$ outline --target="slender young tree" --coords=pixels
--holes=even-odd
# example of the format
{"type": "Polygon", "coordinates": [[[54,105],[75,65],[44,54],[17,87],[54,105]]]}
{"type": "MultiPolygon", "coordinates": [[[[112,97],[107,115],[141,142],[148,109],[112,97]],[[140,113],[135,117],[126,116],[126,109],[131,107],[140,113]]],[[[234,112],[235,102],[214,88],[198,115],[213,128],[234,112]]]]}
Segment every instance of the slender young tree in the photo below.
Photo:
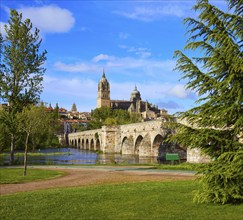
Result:
{"type": "MultiPolygon", "coordinates": [[[[0,37],[1,49],[1,62],[0,95],[0,99],[9,103],[9,107],[8,111],[12,120],[16,119],[16,114],[22,111],[23,107],[28,105],[37,103],[39,100],[39,96],[42,91],[42,87],[43,75],[45,71],[43,65],[46,59],[46,51],[39,53],[41,42],[39,38],[39,30],[37,29],[33,30],[31,21],[28,19],[22,21],[22,14],[17,12],[16,10],[11,10],[8,25],[5,25],[6,35],[4,39],[0,37]]],[[[14,143],[16,131],[11,132],[11,163],[13,163],[14,157],[14,143]]]]}
{"type": "Polygon", "coordinates": [[[24,176],[26,176],[27,172],[27,157],[29,145],[29,140],[32,134],[32,136],[38,135],[38,132],[45,130],[48,126],[48,116],[43,107],[39,107],[32,105],[34,106],[28,107],[24,107],[22,111],[19,113],[17,113],[18,124],[19,130],[22,130],[25,135],[25,144],[24,163],[24,176]]]}
{"type": "Polygon", "coordinates": [[[225,12],[213,5],[207,0],[198,0],[193,9],[199,13],[198,19],[188,18],[184,20],[188,28],[189,38],[184,49],[195,51],[196,57],[190,58],[181,51],[175,51],[175,56],[177,60],[176,70],[179,70],[182,74],[182,79],[189,80],[186,87],[196,92],[199,96],[197,106],[185,112],[178,114],[179,119],[183,119],[187,121],[186,125],[179,122],[176,126],[176,134],[171,137],[171,141],[176,141],[182,145],[191,148],[199,148],[212,158],[212,162],[202,167],[198,173],[203,174],[200,178],[202,185],[202,189],[197,192],[195,199],[199,202],[208,202],[223,203],[241,201],[243,200],[243,106],[243,54],[242,50],[243,46],[243,0],[227,0],[228,10],[225,12]]]}

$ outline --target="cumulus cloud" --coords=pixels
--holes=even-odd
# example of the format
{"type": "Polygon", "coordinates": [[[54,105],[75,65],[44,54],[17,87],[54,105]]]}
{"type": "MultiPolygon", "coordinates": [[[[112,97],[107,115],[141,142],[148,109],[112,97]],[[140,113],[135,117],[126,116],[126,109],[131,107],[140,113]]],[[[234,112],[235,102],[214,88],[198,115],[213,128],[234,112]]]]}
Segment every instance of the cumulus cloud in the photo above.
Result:
{"type": "Polygon", "coordinates": [[[18,11],[22,13],[24,19],[29,18],[35,27],[36,27],[45,33],[64,33],[70,31],[72,27],[73,27],[75,23],[75,19],[70,11],[66,9],[53,5],[47,5],[49,6],[35,7],[23,7],[18,9],[18,11]]]}

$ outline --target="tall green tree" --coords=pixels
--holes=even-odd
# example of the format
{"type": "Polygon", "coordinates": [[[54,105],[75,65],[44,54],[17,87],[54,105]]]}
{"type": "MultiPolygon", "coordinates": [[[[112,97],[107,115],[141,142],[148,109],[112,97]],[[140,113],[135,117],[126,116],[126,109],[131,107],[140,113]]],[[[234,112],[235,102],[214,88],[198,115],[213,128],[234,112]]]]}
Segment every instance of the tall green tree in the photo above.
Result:
{"type": "Polygon", "coordinates": [[[243,22],[243,0],[227,0],[228,10],[224,11],[209,3],[209,0],[198,0],[193,9],[199,13],[198,19],[190,18],[186,18],[184,21],[188,28],[189,37],[184,50],[193,50],[196,56],[191,58],[181,51],[175,51],[175,56],[177,60],[176,70],[179,70],[182,74],[182,79],[188,79],[187,88],[196,92],[199,96],[197,102],[197,106],[185,112],[178,114],[179,119],[185,119],[188,124],[177,124],[176,129],[177,133],[170,139],[190,148],[199,148],[212,158],[212,162],[204,166],[199,170],[202,187],[196,195],[197,202],[216,202],[222,203],[239,201],[243,201],[243,145],[242,141],[243,127],[243,22]]]}
{"type": "MultiPolygon", "coordinates": [[[[17,12],[16,10],[10,10],[10,18],[7,25],[5,25],[6,35],[4,39],[0,37],[1,49],[1,57],[0,76],[1,74],[0,83],[0,100],[9,103],[9,111],[8,109],[9,116],[12,120],[16,120],[16,114],[22,111],[23,107],[28,105],[38,103],[40,94],[42,91],[42,87],[43,75],[45,71],[43,65],[46,59],[46,51],[39,53],[41,42],[39,38],[39,30],[35,28],[34,32],[30,19],[22,20],[22,14],[17,12]]],[[[11,162],[13,162],[14,142],[16,134],[16,129],[13,133],[11,130],[11,162]]]]}
{"type": "Polygon", "coordinates": [[[29,140],[32,134],[32,136],[38,135],[38,132],[40,132],[48,127],[48,116],[44,109],[45,108],[34,106],[35,105],[28,107],[24,107],[22,111],[19,113],[17,113],[18,125],[19,129],[25,134],[25,140],[24,167],[24,176],[26,176],[27,172],[27,156],[29,145],[29,140]]]}

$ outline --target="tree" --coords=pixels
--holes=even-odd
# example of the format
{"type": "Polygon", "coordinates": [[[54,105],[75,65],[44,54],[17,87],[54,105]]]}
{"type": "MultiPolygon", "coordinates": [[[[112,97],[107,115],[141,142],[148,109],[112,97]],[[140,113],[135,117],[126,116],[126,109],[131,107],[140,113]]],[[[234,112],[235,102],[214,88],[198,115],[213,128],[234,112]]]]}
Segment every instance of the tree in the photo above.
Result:
{"type": "MultiPolygon", "coordinates": [[[[0,36],[0,46],[2,57],[1,55],[0,77],[0,99],[9,103],[9,113],[13,120],[16,120],[16,114],[22,111],[23,107],[32,104],[36,104],[39,100],[39,96],[42,91],[42,81],[45,70],[42,66],[46,59],[46,51],[39,53],[41,42],[39,39],[39,30],[35,29],[33,33],[32,28],[32,22],[28,19],[22,22],[22,14],[20,14],[15,10],[11,10],[10,14],[10,18],[8,22],[9,26],[5,25],[6,35],[5,40],[0,36]]],[[[14,143],[16,130],[11,131],[11,164],[13,161],[14,143]]]]}
{"type": "Polygon", "coordinates": [[[34,106],[29,107],[24,107],[21,113],[17,113],[17,116],[19,124],[18,125],[20,130],[22,130],[25,134],[25,144],[24,163],[24,176],[26,176],[27,170],[27,156],[29,139],[31,135],[33,136],[37,135],[39,131],[45,130],[48,124],[48,118],[44,108],[34,106]]]}
{"type": "MultiPolygon", "coordinates": [[[[16,118],[14,114],[6,110],[0,110],[0,121],[1,135],[0,133],[2,149],[6,147],[5,144],[10,144],[11,148],[12,150],[13,148],[14,138],[17,133],[16,126],[17,128],[17,122],[16,118]],[[10,137],[9,141],[6,140],[6,137],[10,137]]],[[[12,151],[10,157],[11,163],[15,162],[14,161],[14,155],[12,151]]]]}
{"type": "Polygon", "coordinates": [[[100,107],[102,108],[97,108],[94,110],[93,110],[91,115],[92,119],[90,123],[89,122],[89,127],[90,129],[94,129],[101,128],[101,126],[106,125],[119,125],[133,123],[141,121],[141,115],[140,115],[136,113],[129,113],[128,111],[120,109],[114,109],[107,107],[100,107]]]}
{"type": "Polygon", "coordinates": [[[198,19],[190,18],[185,19],[190,36],[184,50],[191,50],[198,52],[196,57],[190,58],[180,51],[175,51],[175,56],[177,60],[176,70],[182,71],[182,79],[187,79],[188,81],[186,88],[195,91],[199,96],[197,102],[197,106],[185,112],[178,114],[179,119],[185,119],[187,124],[180,123],[176,125],[176,134],[172,136],[170,140],[176,141],[182,145],[192,148],[199,148],[212,158],[212,162],[203,166],[198,172],[203,175],[199,178],[202,184],[202,188],[196,195],[196,201],[201,202],[212,202],[223,203],[241,201],[243,200],[243,145],[242,140],[243,136],[243,54],[242,50],[243,46],[243,31],[242,27],[243,21],[242,15],[243,11],[243,0],[226,0],[230,11],[224,12],[208,2],[208,0],[198,0],[194,8],[195,11],[199,12],[198,19]]]}

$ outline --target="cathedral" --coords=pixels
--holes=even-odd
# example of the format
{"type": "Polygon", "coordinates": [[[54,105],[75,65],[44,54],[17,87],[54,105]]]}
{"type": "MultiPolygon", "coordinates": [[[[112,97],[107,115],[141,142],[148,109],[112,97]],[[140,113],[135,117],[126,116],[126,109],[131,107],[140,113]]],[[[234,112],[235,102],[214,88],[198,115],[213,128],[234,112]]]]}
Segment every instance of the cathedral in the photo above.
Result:
{"type": "Polygon", "coordinates": [[[110,97],[110,85],[105,75],[104,71],[101,79],[98,84],[98,93],[97,104],[97,108],[104,107],[109,107],[113,109],[119,109],[126,110],[130,112],[141,114],[142,118],[146,120],[148,120],[163,117],[167,115],[167,110],[163,109],[158,109],[158,106],[153,105],[151,104],[147,101],[142,101],[140,92],[138,91],[136,85],[130,96],[130,100],[111,100],[110,97]]]}

